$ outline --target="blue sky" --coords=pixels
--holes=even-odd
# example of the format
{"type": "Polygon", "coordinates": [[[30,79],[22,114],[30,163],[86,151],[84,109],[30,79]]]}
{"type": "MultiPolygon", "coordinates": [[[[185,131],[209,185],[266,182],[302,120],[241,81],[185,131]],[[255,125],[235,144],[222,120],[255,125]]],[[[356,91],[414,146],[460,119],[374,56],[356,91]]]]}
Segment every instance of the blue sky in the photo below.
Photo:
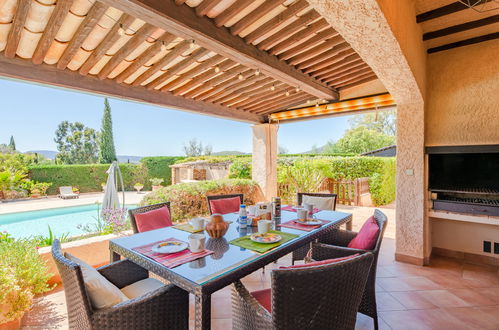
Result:
{"type": "MultiPolygon", "coordinates": [[[[244,123],[185,112],[110,98],[110,104],[112,109],[114,137],[117,153],[121,155],[147,156],[166,155],[182,155],[182,144],[194,137],[213,147],[213,151],[232,150],[251,152],[251,125],[244,123]]],[[[37,150],[57,150],[53,140],[55,130],[62,120],[79,121],[88,126],[99,130],[103,108],[103,97],[93,95],[9,80],[0,79],[0,95],[1,99],[0,118],[0,143],[8,143],[10,136],[14,136],[18,151],[37,150]]],[[[339,117],[284,124],[279,126],[279,144],[287,148],[291,154],[310,150],[313,145],[321,146],[329,140],[337,140],[348,127],[348,117],[339,117]]]]}

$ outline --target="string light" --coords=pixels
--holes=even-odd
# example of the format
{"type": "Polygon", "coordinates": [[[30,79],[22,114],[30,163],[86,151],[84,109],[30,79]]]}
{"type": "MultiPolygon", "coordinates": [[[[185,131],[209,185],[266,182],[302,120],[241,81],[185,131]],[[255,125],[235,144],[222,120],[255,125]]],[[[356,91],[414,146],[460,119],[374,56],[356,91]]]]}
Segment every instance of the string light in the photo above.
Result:
{"type": "Polygon", "coordinates": [[[240,80],[243,80],[244,78],[242,74],[241,73],[238,75],[238,79],[240,80]]]}
{"type": "Polygon", "coordinates": [[[121,23],[120,26],[117,32],[118,32],[119,35],[122,36],[125,34],[125,29],[124,31],[123,26],[121,23]]]}
{"type": "Polygon", "coordinates": [[[286,91],[285,95],[288,96],[290,96],[290,92],[288,91],[286,91]]]}
{"type": "Polygon", "coordinates": [[[275,87],[273,84],[270,88],[271,91],[275,91],[275,87]]]}
{"type": "Polygon", "coordinates": [[[299,91],[300,93],[300,87],[296,87],[295,91],[298,93],[299,91]]]}
{"type": "Polygon", "coordinates": [[[189,45],[191,49],[195,47],[195,40],[191,40],[190,45],[189,45]]]}
{"type": "Polygon", "coordinates": [[[255,76],[259,76],[260,74],[260,70],[258,69],[256,69],[255,74],[255,76]]]}
{"type": "Polygon", "coordinates": [[[215,66],[214,71],[215,73],[219,73],[220,71],[220,67],[219,66],[215,66]]]}
{"type": "Polygon", "coordinates": [[[166,51],[167,49],[167,47],[165,43],[163,42],[165,41],[161,41],[161,51],[166,51]]]}

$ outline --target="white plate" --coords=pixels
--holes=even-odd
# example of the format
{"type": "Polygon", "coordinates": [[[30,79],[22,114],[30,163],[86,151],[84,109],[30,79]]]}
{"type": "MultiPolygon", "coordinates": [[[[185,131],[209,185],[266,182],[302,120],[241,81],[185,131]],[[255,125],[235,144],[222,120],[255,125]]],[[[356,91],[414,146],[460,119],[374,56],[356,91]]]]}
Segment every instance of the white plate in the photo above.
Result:
{"type": "Polygon", "coordinates": [[[159,243],[153,246],[151,250],[156,253],[163,254],[169,254],[179,252],[185,250],[188,246],[188,244],[184,242],[174,241],[167,241],[165,242],[159,243]]]}
{"type": "Polygon", "coordinates": [[[282,238],[280,235],[271,233],[263,234],[255,233],[250,236],[250,239],[255,242],[259,243],[268,244],[279,242],[282,238]]]}
{"type": "Polygon", "coordinates": [[[309,225],[311,226],[316,225],[320,225],[323,223],[320,220],[316,219],[307,219],[306,221],[302,221],[297,219],[298,220],[295,220],[296,223],[304,225],[309,225]]]}

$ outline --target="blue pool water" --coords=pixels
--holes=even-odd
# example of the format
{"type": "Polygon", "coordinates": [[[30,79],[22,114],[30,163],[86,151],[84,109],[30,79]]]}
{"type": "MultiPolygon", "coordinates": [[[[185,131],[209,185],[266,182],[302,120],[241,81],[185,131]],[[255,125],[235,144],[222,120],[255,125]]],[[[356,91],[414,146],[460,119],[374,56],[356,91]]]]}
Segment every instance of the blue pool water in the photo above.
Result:
{"type": "MultiPolygon", "coordinates": [[[[78,225],[83,225],[92,224],[97,222],[98,209],[99,205],[94,204],[90,205],[58,208],[43,210],[15,213],[0,215],[0,231],[6,231],[14,237],[18,238],[22,238],[40,235],[48,236],[48,225],[56,237],[67,233],[71,236],[86,234],[84,230],[78,228],[78,225]]],[[[128,209],[137,207],[135,205],[125,205],[128,209]]]]}

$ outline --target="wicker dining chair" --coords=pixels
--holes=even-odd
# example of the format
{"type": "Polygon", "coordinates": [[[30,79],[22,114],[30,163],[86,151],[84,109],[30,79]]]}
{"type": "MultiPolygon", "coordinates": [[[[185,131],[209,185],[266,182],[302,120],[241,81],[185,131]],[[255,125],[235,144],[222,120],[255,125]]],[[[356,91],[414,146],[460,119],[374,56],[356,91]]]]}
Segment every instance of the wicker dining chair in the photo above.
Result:
{"type": "MultiPolygon", "coordinates": [[[[188,329],[189,296],[187,292],[174,285],[166,285],[144,295],[118,304],[109,308],[94,310],[92,306],[84,284],[82,272],[80,266],[65,257],[61,249],[60,242],[56,239],[52,246],[52,255],[60,274],[64,288],[70,329],[188,329]]],[[[123,287],[147,278],[148,271],[126,259],[96,269],[108,280],[119,288],[123,287]]]]}
{"type": "Polygon", "coordinates": [[[357,312],[362,296],[373,259],[372,253],[366,253],[356,257],[328,265],[291,269],[273,270],[271,274],[271,312],[264,308],[249,292],[240,281],[234,282],[232,290],[232,315],[233,329],[243,330],[282,329],[355,329],[357,312]]]}
{"type": "Polygon", "coordinates": [[[376,298],[375,288],[377,264],[378,257],[382,241],[387,224],[388,219],[384,213],[377,209],[374,212],[374,217],[380,229],[380,231],[374,249],[369,251],[350,248],[346,247],[349,243],[358,233],[340,229],[329,232],[327,236],[324,236],[319,239],[319,243],[312,243],[311,258],[314,260],[323,260],[342,257],[358,253],[372,252],[374,256],[373,264],[370,270],[368,279],[362,301],[359,308],[359,312],[364,314],[373,318],[375,329],[378,329],[378,322],[376,298]]]}
{"type": "Polygon", "coordinates": [[[132,228],[134,233],[138,233],[139,232],[136,221],[135,216],[136,214],[140,214],[167,206],[168,209],[171,215],[171,213],[170,202],[163,202],[165,203],[160,203],[132,209],[129,210],[129,215],[132,228]]]}
{"type": "MultiPolygon", "coordinates": [[[[336,210],[337,196],[337,194],[325,193],[297,193],[297,205],[302,205],[303,197],[304,196],[322,197],[329,198],[334,198],[334,206],[332,210],[332,211],[336,210]]],[[[306,244],[306,245],[299,248],[292,252],[292,263],[293,265],[296,261],[303,260],[307,254],[310,248],[310,244],[306,244]]]]}
{"type": "Polygon", "coordinates": [[[239,197],[240,199],[240,204],[243,204],[244,202],[244,194],[229,194],[225,195],[210,195],[206,196],[207,200],[209,213],[212,214],[211,206],[210,201],[215,200],[230,198],[239,197]]]}

